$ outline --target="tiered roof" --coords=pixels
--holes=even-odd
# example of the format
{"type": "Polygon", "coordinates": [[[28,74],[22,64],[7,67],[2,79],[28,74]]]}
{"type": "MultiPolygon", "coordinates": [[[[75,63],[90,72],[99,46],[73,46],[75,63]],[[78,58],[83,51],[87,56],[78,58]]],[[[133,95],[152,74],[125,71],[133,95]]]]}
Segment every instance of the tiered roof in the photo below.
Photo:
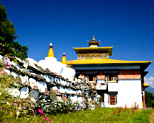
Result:
{"type": "Polygon", "coordinates": [[[76,60],[67,61],[67,64],[72,65],[76,65],[80,64],[78,65],[84,64],[82,65],[88,64],[86,65],[94,64],[109,65],[113,64],[111,65],[131,65],[129,64],[141,65],[142,70],[143,69],[146,69],[148,66],[152,61],[153,60],[149,61],[133,61],[121,60],[109,59],[109,56],[112,56],[112,50],[113,46],[109,47],[97,47],[100,45],[100,41],[96,41],[94,35],[93,38],[91,42],[89,41],[88,40],[88,45],[91,47],[87,47],[75,48],[74,49],[78,56],[78,59],[76,60]]]}

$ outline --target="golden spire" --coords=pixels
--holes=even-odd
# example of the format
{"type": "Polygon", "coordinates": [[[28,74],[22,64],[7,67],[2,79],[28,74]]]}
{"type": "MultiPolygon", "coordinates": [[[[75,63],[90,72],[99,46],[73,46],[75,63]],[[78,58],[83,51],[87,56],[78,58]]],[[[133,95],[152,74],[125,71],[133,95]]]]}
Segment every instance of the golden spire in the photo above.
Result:
{"type": "Polygon", "coordinates": [[[67,62],[66,57],[64,52],[63,55],[61,62],[63,64],[67,64],[67,62]]]}
{"type": "Polygon", "coordinates": [[[95,38],[93,34],[93,38],[92,41],[95,42],[95,38]]]}
{"type": "Polygon", "coordinates": [[[48,52],[48,56],[46,57],[54,57],[53,46],[51,42],[50,44],[50,48],[48,52]]]}
{"type": "Polygon", "coordinates": [[[94,36],[93,34],[93,38],[92,41],[88,41],[88,45],[91,47],[96,47],[100,45],[100,41],[96,41],[94,36]]]}

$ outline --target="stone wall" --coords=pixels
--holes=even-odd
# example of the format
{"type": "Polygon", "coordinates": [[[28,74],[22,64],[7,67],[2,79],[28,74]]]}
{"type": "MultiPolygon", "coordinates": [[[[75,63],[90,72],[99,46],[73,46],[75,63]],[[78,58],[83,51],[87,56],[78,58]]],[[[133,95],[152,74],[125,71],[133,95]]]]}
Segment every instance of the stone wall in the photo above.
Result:
{"type": "Polygon", "coordinates": [[[18,82],[14,84],[14,88],[10,88],[9,87],[8,92],[15,97],[26,98],[31,98],[35,104],[36,103],[41,101],[38,101],[43,99],[50,104],[49,98],[50,99],[60,102],[71,102],[72,104],[77,102],[77,103],[81,105],[80,109],[86,105],[84,104],[89,104],[89,106],[94,107],[98,103],[99,97],[94,89],[91,89],[86,80],[83,80],[82,77],[76,78],[75,79],[71,81],[67,78],[65,78],[61,75],[60,75],[48,68],[44,69],[43,67],[39,66],[38,66],[36,61],[32,59],[28,59],[22,60],[16,57],[12,57],[10,58],[0,55],[0,62],[1,66],[3,69],[8,75],[9,76],[13,76],[16,80],[17,78],[18,82]],[[3,66],[7,65],[7,67],[3,66]]]}

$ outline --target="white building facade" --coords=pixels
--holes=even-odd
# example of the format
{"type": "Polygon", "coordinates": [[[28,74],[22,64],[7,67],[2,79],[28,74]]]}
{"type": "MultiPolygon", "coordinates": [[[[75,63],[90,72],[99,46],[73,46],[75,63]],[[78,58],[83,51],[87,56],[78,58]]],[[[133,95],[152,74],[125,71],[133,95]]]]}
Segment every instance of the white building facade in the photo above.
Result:
{"type": "Polygon", "coordinates": [[[94,36],[93,39],[90,43],[88,40],[89,47],[74,48],[74,49],[78,56],[78,60],[67,61],[67,64],[72,66],[76,71],[76,76],[81,76],[88,81],[90,86],[92,89],[96,89],[97,92],[100,96],[100,104],[104,107],[125,107],[129,108],[134,107],[144,108],[146,107],[145,102],[145,95],[144,90],[148,85],[144,83],[144,77],[148,72],[144,70],[149,66],[152,61],[129,61],[121,60],[109,59],[109,56],[112,56],[112,47],[97,47],[100,45],[99,41],[95,41],[95,40],[94,36]]]}

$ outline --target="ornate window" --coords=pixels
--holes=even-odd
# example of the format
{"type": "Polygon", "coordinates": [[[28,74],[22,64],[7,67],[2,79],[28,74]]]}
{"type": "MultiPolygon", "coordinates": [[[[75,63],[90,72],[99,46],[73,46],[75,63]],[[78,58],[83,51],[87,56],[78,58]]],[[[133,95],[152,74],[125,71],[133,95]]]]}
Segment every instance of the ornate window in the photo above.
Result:
{"type": "Polygon", "coordinates": [[[106,82],[117,82],[118,80],[118,71],[104,71],[104,72],[106,79],[105,78],[106,82]]]}
{"type": "Polygon", "coordinates": [[[117,92],[110,92],[109,95],[109,104],[112,105],[116,105],[117,103],[117,92]]]}
{"type": "Polygon", "coordinates": [[[115,105],[116,103],[116,97],[114,96],[110,96],[110,105],[115,105]]]}
{"type": "Polygon", "coordinates": [[[84,72],[85,78],[86,79],[89,81],[96,81],[96,77],[98,73],[98,71],[86,71],[84,72]]]}
{"type": "Polygon", "coordinates": [[[106,75],[106,82],[117,82],[117,75],[106,75]]]}

